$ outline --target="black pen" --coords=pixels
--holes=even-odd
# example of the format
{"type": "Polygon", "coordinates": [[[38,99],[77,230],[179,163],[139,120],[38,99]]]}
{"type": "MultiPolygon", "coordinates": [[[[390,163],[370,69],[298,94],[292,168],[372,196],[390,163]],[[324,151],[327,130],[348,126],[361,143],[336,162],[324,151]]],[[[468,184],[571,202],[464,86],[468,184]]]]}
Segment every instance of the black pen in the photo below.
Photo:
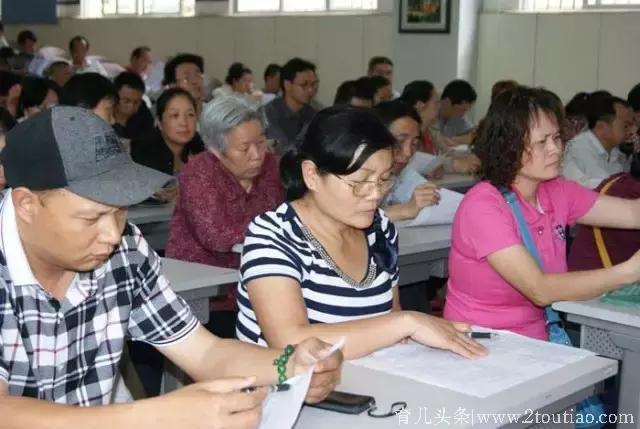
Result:
{"type": "Polygon", "coordinates": [[[267,388],[271,394],[271,392],[282,392],[290,390],[290,385],[285,383],[281,383],[283,384],[276,384],[256,386],[252,386],[246,387],[241,389],[241,392],[246,393],[253,392],[258,389],[261,388],[267,388]]]}
{"type": "Polygon", "coordinates": [[[498,337],[498,333],[485,332],[469,331],[471,332],[467,332],[467,336],[472,339],[493,339],[498,337]]]}

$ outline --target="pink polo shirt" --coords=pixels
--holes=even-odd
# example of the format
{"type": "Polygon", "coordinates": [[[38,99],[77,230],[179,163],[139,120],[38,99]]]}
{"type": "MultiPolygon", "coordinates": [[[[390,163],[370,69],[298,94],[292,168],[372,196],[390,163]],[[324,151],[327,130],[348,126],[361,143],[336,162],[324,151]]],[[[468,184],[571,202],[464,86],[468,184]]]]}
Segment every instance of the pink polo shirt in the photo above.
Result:
{"type": "MultiPolygon", "coordinates": [[[[522,243],[512,210],[498,190],[488,182],[481,182],[472,188],[465,196],[457,211],[452,228],[452,242],[449,260],[449,279],[444,314],[445,318],[497,329],[504,329],[535,338],[548,340],[543,309],[538,307],[503,279],[488,263],[487,256],[497,251],[522,243]]],[[[563,178],[557,178],[540,184],[537,193],[539,208],[533,207],[518,196],[524,216],[543,262],[546,272],[567,272],[565,226],[573,224],[590,210],[598,196],[595,192],[563,178]]]]}

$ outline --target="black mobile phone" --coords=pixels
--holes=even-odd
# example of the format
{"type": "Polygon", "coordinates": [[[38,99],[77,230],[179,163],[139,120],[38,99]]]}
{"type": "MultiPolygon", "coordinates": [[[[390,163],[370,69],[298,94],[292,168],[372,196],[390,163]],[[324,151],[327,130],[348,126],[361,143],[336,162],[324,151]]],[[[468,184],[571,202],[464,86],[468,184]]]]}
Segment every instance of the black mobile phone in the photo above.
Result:
{"type": "Polygon", "coordinates": [[[309,406],[332,411],[349,414],[359,414],[369,409],[375,405],[375,399],[371,396],[355,394],[337,391],[332,391],[323,401],[315,404],[309,404],[309,406]]]}

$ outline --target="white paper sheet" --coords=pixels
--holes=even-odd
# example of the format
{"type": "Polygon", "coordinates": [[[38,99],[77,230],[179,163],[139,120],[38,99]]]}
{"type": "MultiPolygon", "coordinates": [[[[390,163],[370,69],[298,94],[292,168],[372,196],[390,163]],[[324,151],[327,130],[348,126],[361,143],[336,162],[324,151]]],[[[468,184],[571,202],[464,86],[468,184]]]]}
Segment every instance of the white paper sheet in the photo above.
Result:
{"type": "Polygon", "coordinates": [[[416,152],[410,160],[408,164],[405,168],[411,168],[422,175],[428,174],[440,166],[445,162],[446,157],[442,156],[436,156],[432,155],[422,152],[416,152]]]}
{"type": "MultiPolygon", "coordinates": [[[[298,417],[308,391],[314,369],[312,368],[305,373],[292,378],[285,382],[290,385],[289,391],[269,393],[263,404],[262,418],[258,429],[291,429],[295,423],[298,417]]],[[[345,342],[344,336],[337,343],[333,345],[328,355],[342,348],[345,342]]]]}
{"type": "Polygon", "coordinates": [[[416,343],[400,344],[379,351],[367,357],[352,361],[353,364],[411,379],[420,382],[437,386],[478,397],[486,397],[567,366],[595,354],[586,350],[541,341],[504,331],[492,331],[488,329],[479,328],[476,330],[498,332],[498,338],[479,341],[489,349],[489,355],[480,359],[470,360],[448,351],[433,349],[416,343]]]}
{"type": "Polygon", "coordinates": [[[430,225],[451,224],[453,221],[455,213],[464,196],[463,194],[443,188],[440,188],[440,199],[439,204],[423,208],[414,219],[410,220],[396,222],[396,225],[402,227],[413,227],[430,225]]]}

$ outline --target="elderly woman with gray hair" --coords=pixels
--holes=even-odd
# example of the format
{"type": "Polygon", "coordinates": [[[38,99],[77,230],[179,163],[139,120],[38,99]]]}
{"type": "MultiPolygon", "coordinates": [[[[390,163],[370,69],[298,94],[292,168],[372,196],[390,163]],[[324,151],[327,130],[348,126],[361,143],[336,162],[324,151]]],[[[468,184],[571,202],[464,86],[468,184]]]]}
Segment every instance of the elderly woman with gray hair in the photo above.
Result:
{"type": "MultiPolygon", "coordinates": [[[[205,106],[200,118],[200,131],[207,150],[191,158],[179,176],[179,192],[170,228],[170,233],[166,249],[166,256],[182,260],[229,268],[239,268],[240,255],[232,251],[232,246],[243,242],[245,230],[254,217],[277,206],[284,201],[284,193],[279,177],[277,157],[267,150],[263,114],[258,110],[239,98],[227,96],[216,99],[205,106]]],[[[214,303],[210,326],[217,335],[228,337],[233,336],[237,310],[234,287],[229,287],[226,299],[214,303]]]]}

